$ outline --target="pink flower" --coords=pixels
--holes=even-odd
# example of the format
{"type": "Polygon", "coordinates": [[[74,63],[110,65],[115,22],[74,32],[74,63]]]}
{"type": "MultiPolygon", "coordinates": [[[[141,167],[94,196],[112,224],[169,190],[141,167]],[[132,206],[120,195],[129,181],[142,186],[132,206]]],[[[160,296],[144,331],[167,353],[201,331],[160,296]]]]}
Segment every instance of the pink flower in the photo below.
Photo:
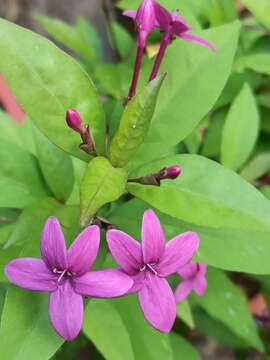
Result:
{"type": "Polygon", "coordinates": [[[176,314],[176,305],[173,293],[166,279],[166,277],[174,273],[180,268],[190,261],[199,246],[199,240],[197,234],[192,232],[187,232],[175,237],[166,244],[162,228],[158,219],[152,210],[147,210],[144,214],[142,228],[142,245],[127,234],[118,230],[110,230],[107,234],[107,241],[112,255],[115,259],[124,273],[128,274],[135,282],[133,287],[129,292],[138,292],[138,296],[140,305],[145,317],[152,326],[158,330],[166,333],[170,331],[175,320],[176,314]]]}
{"type": "Polygon", "coordinates": [[[202,296],[204,295],[207,289],[207,281],[205,277],[207,270],[207,265],[200,263],[191,262],[180,268],[178,272],[183,279],[176,289],[175,294],[175,298],[177,303],[184,301],[193,290],[194,290],[197,295],[202,296]]]}
{"type": "Polygon", "coordinates": [[[89,270],[96,258],[99,247],[100,235],[99,228],[95,225],[87,228],[77,237],[67,251],[65,241],[59,222],[56,218],[50,217],[45,224],[41,237],[41,251],[42,259],[30,258],[22,258],[13,260],[6,265],[5,270],[6,275],[11,282],[23,288],[35,291],[50,292],[49,309],[49,314],[52,325],[57,333],[67,340],[72,340],[79,334],[83,320],[83,296],[102,298],[109,298],[123,295],[132,287],[133,283],[132,279],[119,270],[110,269],[95,271],[89,271],[89,270]]]}

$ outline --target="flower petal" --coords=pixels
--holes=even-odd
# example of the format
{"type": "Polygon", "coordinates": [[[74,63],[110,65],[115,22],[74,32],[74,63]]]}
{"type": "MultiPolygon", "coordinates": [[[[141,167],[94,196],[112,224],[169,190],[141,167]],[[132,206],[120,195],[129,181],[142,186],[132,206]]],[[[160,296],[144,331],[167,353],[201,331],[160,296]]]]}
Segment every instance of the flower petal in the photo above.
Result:
{"type": "Polygon", "coordinates": [[[142,289],[144,278],[145,280],[145,272],[143,271],[144,272],[140,272],[133,276],[131,276],[131,277],[134,282],[133,286],[128,290],[127,294],[135,293],[142,289]]]}
{"type": "Polygon", "coordinates": [[[100,231],[98,226],[94,225],[88,227],[83,231],[77,237],[69,248],[67,253],[68,261],[68,270],[77,275],[81,275],[88,271],[92,265],[96,258],[98,253],[100,238],[100,231]]]}
{"type": "Polygon", "coordinates": [[[123,15],[131,18],[135,20],[137,13],[137,11],[133,10],[127,10],[122,13],[123,15]]]}
{"type": "Polygon", "coordinates": [[[199,245],[199,239],[197,233],[191,232],[187,232],[177,236],[171,240],[166,244],[165,252],[159,264],[155,268],[159,275],[165,277],[172,274],[177,271],[183,266],[189,262],[194,255],[199,245]]]}
{"type": "Polygon", "coordinates": [[[163,230],[159,221],[159,220],[153,211],[150,209],[145,212],[143,217],[142,230],[142,248],[144,263],[149,264],[157,262],[161,259],[164,253],[165,247],[165,242],[163,230]]]}
{"type": "Polygon", "coordinates": [[[131,275],[135,275],[143,264],[142,255],[141,245],[131,237],[127,234],[121,231],[112,229],[107,232],[107,242],[112,255],[122,269],[126,272],[131,275]]]}
{"type": "Polygon", "coordinates": [[[129,289],[133,286],[133,282],[132,278],[121,271],[116,269],[106,269],[97,271],[89,272],[79,277],[73,279],[73,286],[76,292],[79,294],[86,296],[98,298],[108,298],[120,296],[128,292],[129,289]]]}
{"type": "Polygon", "coordinates": [[[61,227],[57,219],[53,217],[49,217],[43,229],[41,236],[41,252],[43,259],[47,265],[51,270],[55,269],[59,270],[63,270],[67,268],[67,255],[65,241],[64,236],[62,232],[61,227]]]}
{"type": "Polygon", "coordinates": [[[194,281],[193,286],[194,290],[198,296],[202,296],[204,295],[206,291],[208,286],[207,281],[204,276],[198,276],[194,281]]]}
{"type": "Polygon", "coordinates": [[[155,27],[156,27],[163,31],[167,30],[167,28],[172,20],[172,17],[170,13],[162,6],[159,3],[155,2],[155,16],[156,18],[155,23],[155,27]]]}
{"type": "Polygon", "coordinates": [[[82,296],[76,293],[73,289],[69,281],[67,279],[57,290],[50,295],[49,306],[49,314],[51,323],[57,333],[62,337],[67,340],[73,340],[79,333],[82,326],[83,318],[83,301],[82,296]]]}
{"type": "Polygon", "coordinates": [[[174,296],[172,291],[167,281],[147,271],[143,287],[138,293],[140,305],[146,319],[153,327],[162,332],[167,333],[170,331],[174,323],[176,316],[176,305],[174,296]]]}
{"type": "Polygon", "coordinates": [[[22,258],[18,259],[15,259],[11,261],[6,265],[5,269],[5,273],[9,280],[13,283],[20,287],[31,290],[38,291],[54,291],[57,287],[57,277],[51,272],[43,261],[39,259],[31,258],[22,258]]]}
{"type": "Polygon", "coordinates": [[[198,36],[193,35],[184,33],[184,34],[179,35],[183,40],[190,41],[201,45],[207,47],[214,52],[216,51],[216,49],[211,43],[204,39],[198,36]]]}
{"type": "Polygon", "coordinates": [[[191,261],[191,262],[185,265],[178,270],[178,274],[184,279],[190,279],[196,276],[200,268],[199,269],[199,264],[198,264],[195,262],[191,261]]]}
{"type": "Polygon", "coordinates": [[[185,300],[191,292],[193,289],[192,281],[187,280],[181,282],[176,289],[175,294],[175,299],[177,303],[179,303],[185,300]]]}

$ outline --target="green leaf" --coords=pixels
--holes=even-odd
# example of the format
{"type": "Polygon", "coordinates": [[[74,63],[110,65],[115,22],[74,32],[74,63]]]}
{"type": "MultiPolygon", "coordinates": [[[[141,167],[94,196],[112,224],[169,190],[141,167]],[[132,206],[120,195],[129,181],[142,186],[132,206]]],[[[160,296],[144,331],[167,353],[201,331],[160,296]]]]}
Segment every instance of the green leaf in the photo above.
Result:
{"type": "Polygon", "coordinates": [[[206,129],[205,137],[204,135],[201,153],[203,156],[212,158],[214,157],[218,157],[220,153],[221,146],[222,132],[224,125],[225,117],[227,113],[227,111],[223,109],[215,113],[213,117],[211,119],[209,126],[210,127],[206,129]]]}
{"type": "Polygon", "coordinates": [[[13,245],[22,245],[28,241],[36,238],[38,243],[39,236],[46,220],[50,216],[56,215],[62,205],[52,198],[45,198],[35,202],[24,208],[18,219],[15,224],[12,232],[8,238],[7,242],[4,247],[5,249],[13,245]]]}
{"type": "Polygon", "coordinates": [[[242,4],[244,4],[255,16],[263,25],[269,28],[270,28],[270,20],[269,16],[270,10],[270,2],[267,0],[255,0],[257,1],[251,0],[241,0],[242,4]]]}
{"type": "Polygon", "coordinates": [[[101,87],[106,93],[115,98],[119,100],[122,100],[126,94],[128,90],[129,82],[132,75],[131,70],[126,64],[122,63],[118,64],[101,63],[96,66],[95,71],[95,76],[101,87]]]}
{"type": "Polygon", "coordinates": [[[248,68],[258,73],[264,74],[266,75],[270,75],[270,54],[268,53],[259,53],[257,54],[253,54],[241,57],[237,60],[234,66],[235,70],[240,71],[242,71],[248,68]]]}
{"type": "Polygon", "coordinates": [[[127,176],[126,172],[122,169],[113,167],[108,160],[102,157],[95,157],[89,164],[87,168],[81,184],[81,224],[84,226],[88,224],[91,218],[99,209],[99,208],[108,203],[118,199],[125,191],[127,176]]]}
{"type": "Polygon", "coordinates": [[[72,161],[70,156],[62,150],[48,140],[38,129],[35,129],[35,136],[37,152],[40,167],[44,177],[50,189],[59,201],[64,202],[68,199],[72,191],[74,183],[74,173],[72,161]]]}
{"type": "Polygon", "coordinates": [[[36,293],[17,288],[11,286],[7,293],[3,311],[0,332],[0,341],[1,355],[2,359],[17,360],[26,360],[31,359],[48,360],[57,350],[62,344],[64,340],[57,336],[50,324],[48,317],[48,303],[47,294],[36,293]]]}
{"type": "Polygon", "coordinates": [[[6,139],[2,139],[0,149],[0,188],[4,190],[0,192],[0,207],[23,208],[36,199],[42,198],[47,195],[45,184],[43,179],[35,157],[14,143],[10,142],[6,139]]]}
{"type": "Polygon", "coordinates": [[[249,344],[245,341],[236,336],[231,330],[220,321],[217,320],[212,317],[205,311],[201,308],[197,308],[193,309],[194,319],[195,319],[196,329],[206,336],[212,338],[218,342],[228,347],[233,348],[248,348],[249,344]]]}
{"type": "Polygon", "coordinates": [[[162,181],[161,187],[129,183],[128,182],[127,189],[131,194],[140,198],[164,213],[190,223],[215,228],[225,228],[266,232],[270,231],[269,219],[270,205],[268,201],[252,186],[246,182],[239,176],[230,170],[213,161],[197,155],[177,155],[151,163],[143,167],[138,171],[129,175],[134,178],[156,172],[167,166],[175,164],[179,164],[182,169],[181,175],[174,181],[170,180],[162,181]]]}
{"type": "Polygon", "coordinates": [[[173,333],[169,333],[171,334],[169,335],[171,344],[173,351],[174,356],[174,360],[200,360],[201,358],[199,354],[193,346],[187,341],[182,337],[177,334],[173,333]]]}
{"type": "Polygon", "coordinates": [[[124,167],[135,154],[147,135],[155,109],[160,88],[164,79],[165,75],[158,77],[143,88],[127,105],[122,116],[119,127],[112,141],[110,148],[110,158],[113,165],[119,167],[124,167]]]}
{"type": "Polygon", "coordinates": [[[190,305],[188,301],[186,300],[178,304],[177,305],[177,317],[178,317],[182,320],[189,326],[192,328],[194,328],[194,322],[192,313],[190,305]]]}
{"type": "Polygon", "coordinates": [[[139,150],[133,163],[132,168],[144,163],[148,160],[156,158],[161,155],[164,156],[170,147],[178,143],[191,133],[201,120],[211,109],[214,105],[224,87],[231,72],[232,62],[235,54],[239,32],[239,22],[234,23],[202,32],[199,35],[208,40],[215,45],[217,50],[214,55],[209,49],[191,43],[178,40],[169,47],[161,69],[164,72],[168,71],[168,76],[161,90],[152,126],[144,143],[139,150]]]}
{"type": "Polygon", "coordinates": [[[266,174],[270,171],[270,153],[261,153],[253,158],[243,169],[240,174],[244,179],[250,182],[251,182],[257,179],[266,174]]]}
{"type": "Polygon", "coordinates": [[[205,17],[210,21],[210,25],[213,26],[218,26],[224,23],[230,22],[237,19],[237,10],[236,5],[234,0],[204,0],[203,3],[202,8],[203,6],[202,12],[205,17]]]}
{"type": "Polygon", "coordinates": [[[110,300],[92,299],[85,309],[83,331],[95,345],[104,357],[108,360],[134,360],[133,350],[129,333],[119,313],[110,300]]]}
{"type": "Polygon", "coordinates": [[[89,42],[86,42],[85,40],[77,30],[76,27],[70,25],[63,21],[56,18],[38,15],[34,17],[34,18],[41,27],[47,31],[47,33],[60,43],[77,53],[87,60],[95,60],[96,57],[94,49],[89,46],[89,42]]]}
{"type": "Polygon", "coordinates": [[[105,150],[105,122],[103,109],[95,87],[86,73],[75,60],[60,50],[52,43],[46,39],[30,31],[2,19],[0,19],[0,51],[2,55],[0,59],[0,69],[17,99],[38,128],[55,144],[71,154],[84,160],[89,159],[89,156],[79,149],[80,138],[77,134],[66,126],[65,115],[67,109],[74,108],[80,113],[84,122],[90,126],[98,153],[102,154],[105,150]]]}
{"type": "Polygon", "coordinates": [[[263,352],[264,346],[260,338],[259,338],[257,326],[253,320],[247,305],[246,300],[241,290],[230,281],[223,272],[215,269],[209,268],[207,273],[208,289],[206,293],[203,297],[198,297],[192,294],[192,303],[203,308],[206,312],[214,318],[220,321],[239,337],[248,342],[252,346],[263,352]]]}
{"type": "Polygon", "coordinates": [[[143,359],[152,360],[160,359],[173,360],[173,356],[169,337],[153,329],[144,318],[138,304],[137,298],[134,294],[130,296],[111,300],[91,300],[86,309],[84,326],[84,330],[87,335],[95,344],[107,360],[139,360],[143,359]]]}
{"type": "Polygon", "coordinates": [[[116,49],[120,55],[122,59],[124,59],[131,54],[130,53],[130,52],[134,46],[134,41],[131,36],[126,29],[121,26],[120,24],[113,20],[110,24],[112,34],[108,33],[111,38],[111,44],[116,46],[116,49]]]}
{"type": "Polygon", "coordinates": [[[221,153],[221,160],[222,164],[236,171],[244,164],[249,157],[253,149],[257,139],[259,131],[259,114],[254,96],[249,86],[246,83],[243,88],[233,103],[226,118],[222,136],[221,153]]]}

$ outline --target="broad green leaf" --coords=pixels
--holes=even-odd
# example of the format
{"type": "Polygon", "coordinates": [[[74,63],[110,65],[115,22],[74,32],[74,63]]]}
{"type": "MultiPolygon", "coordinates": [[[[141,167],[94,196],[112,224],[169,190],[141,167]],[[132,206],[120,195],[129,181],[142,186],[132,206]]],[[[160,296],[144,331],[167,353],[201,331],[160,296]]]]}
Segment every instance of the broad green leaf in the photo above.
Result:
{"type": "Polygon", "coordinates": [[[136,153],[146,137],[150,127],[151,122],[155,109],[159,92],[165,76],[164,75],[156,78],[143,88],[127,105],[124,111],[117,131],[113,138],[110,148],[110,158],[113,165],[119,167],[125,166],[136,153]]]}
{"type": "Polygon", "coordinates": [[[108,160],[102,157],[95,157],[89,164],[85,172],[81,185],[81,225],[86,226],[94,214],[104,205],[117,199],[125,192],[127,177],[126,172],[122,169],[113,167],[108,160]]]}
{"type": "Polygon", "coordinates": [[[145,141],[138,152],[132,164],[132,168],[144,163],[149,159],[153,159],[165,154],[168,149],[182,140],[191,133],[205,115],[211,110],[224,87],[231,72],[232,62],[235,54],[239,32],[239,22],[222,26],[201,32],[199,35],[208,40],[216,46],[216,53],[212,53],[209,49],[193,44],[179,40],[175,41],[168,49],[162,66],[160,71],[168,72],[168,76],[161,90],[157,107],[153,120],[153,124],[145,141]]]}
{"type": "Polygon", "coordinates": [[[221,160],[222,164],[236,171],[247,161],[253,149],[257,139],[259,131],[259,115],[255,98],[248,84],[245,85],[233,103],[226,118],[222,134],[221,155],[221,160]]]}
{"type": "Polygon", "coordinates": [[[260,190],[263,195],[269,200],[270,200],[270,186],[268,185],[264,185],[266,186],[263,186],[260,190]]]}
{"type": "Polygon", "coordinates": [[[194,322],[192,313],[190,305],[188,301],[186,300],[178,304],[177,305],[177,317],[178,317],[182,320],[189,326],[192,328],[194,328],[194,322]]]}
{"type": "Polygon", "coordinates": [[[235,70],[239,71],[243,71],[247,68],[252,70],[258,73],[264,74],[270,76],[270,54],[268,53],[260,53],[256,54],[253,54],[244,56],[239,58],[236,62],[234,66],[235,70]]]}
{"type": "Polygon", "coordinates": [[[253,158],[242,170],[240,174],[244,179],[250,182],[251,182],[257,179],[266,174],[270,171],[270,153],[261,153],[253,158]]]}
{"type": "Polygon", "coordinates": [[[169,336],[174,356],[173,359],[176,360],[200,360],[201,358],[199,354],[193,346],[186,340],[182,337],[172,332],[169,336]]]}
{"type": "Polygon", "coordinates": [[[0,59],[0,70],[3,74],[17,99],[38,128],[55,144],[71,154],[84,160],[89,159],[89,156],[79,149],[80,140],[79,135],[67,127],[65,117],[66,110],[73,107],[80,113],[84,122],[90,126],[98,153],[102,154],[105,150],[105,122],[103,109],[95,87],[88,76],[76,61],[56,47],[52,42],[26,29],[20,27],[5,20],[0,19],[0,51],[2,55],[0,59]]]}
{"type": "Polygon", "coordinates": [[[255,16],[262,24],[269,28],[270,28],[270,20],[269,16],[270,10],[270,2],[267,0],[255,0],[257,1],[251,0],[241,0],[242,4],[244,4],[255,16]]]}
{"type": "Polygon", "coordinates": [[[3,311],[0,332],[0,338],[1,358],[12,360],[26,360],[31,359],[48,360],[54,354],[64,341],[55,333],[50,324],[48,317],[48,295],[46,294],[32,292],[10,286],[7,293],[3,311]]]}
{"type": "Polygon", "coordinates": [[[153,329],[144,318],[138,303],[137,296],[133,295],[117,299],[109,300],[93,300],[94,305],[91,311],[92,299],[86,309],[86,314],[90,314],[85,316],[84,330],[86,333],[106,358],[106,360],[130,360],[140,360],[144,359],[151,360],[164,359],[169,360],[173,360],[173,356],[169,337],[153,329]],[[93,317],[93,325],[90,319],[93,317]],[[111,310],[108,313],[105,309],[111,310]],[[125,356],[130,353],[130,357],[125,356]]]}
{"type": "Polygon", "coordinates": [[[38,159],[40,167],[47,184],[52,192],[59,201],[64,202],[68,199],[72,191],[74,183],[74,173],[72,161],[70,156],[62,150],[48,140],[38,129],[35,129],[35,136],[37,152],[38,159]]]}
{"type": "Polygon", "coordinates": [[[46,30],[49,35],[50,35],[60,43],[64,44],[68,48],[79,54],[84,58],[88,60],[95,60],[96,56],[94,50],[90,47],[88,42],[86,42],[84,38],[77,30],[75,26],[72,26],[63,21],[56,18],[38,15],[34,17],[34,18],[42,28],[46,30]]]}
{"type": "Polygon", "coordinates": [[[247,305],[246,300],[241,290],[229,280],[223,272],[215,269],[209,268],[207,273],[208,289],[206,293],[203,297],[198,297],[192,294],[192,303],[193,303],[201,307],[215,319],[220,321],[239,337],[248,342],[253,347],[263,352],[264,346],[260,338],[259,338],[257,326],[253,320],[247,305]]]}
{"type": "Polygon", "coordinates": [[[0,149],[0,187],[2,190],[0,193],[0,207],[22,208],[36,199],[42,198],[47,195],[45,184],[40,171],[36,158],[31,154],[15,144],[6,139],[2,139],[0,149]]]}
{"type": "Polygon", "coordinates": [[[215,228],[223,228],[266,232],[270,232],[269,216],[270,218],[270,204],[255,188],[246,182],[239,176],[230,170],[213,161],[197,155],[177,155],[146,165],[130,175],[134,178],[156,172],[167,166],[175,164],[179,164],[182,169],[181,175],[174,181],[170,180],[162,181],[161,187],[129,183],[127,189],[131,194],[140,198],[164,213],[190,223],[215,228]]]}
{"type": "Polygon", "coordinates": [[[130,335],[122,319],[120,314],[110,300],[92,299],[85,309],[83,331],[95,345],[104,357],[107,360],[133,360],[135,359],[131,342],[130,335]]]}
{"type": "MultiPolygon", "coordinates": [[[[270,251],[269,233],[217,228],[217,229],[199,226],[182,221],[164,214],[155,209],[155,211],[165,231],[167,241],[168,240],[183,232],[192,231],[199,233],[200,242],[200,246],[195,257],[196,261],[206,263],[215,267],[233,271],[262,274],[270,274],[269,250],[270,251]]],[[[134,199],[116,208],[107,216],[112,223],[116,225],[119,229],[128,233],[136,239],[140,240],[141,226],[141,220],[144,212],[150,206],[138,199],[134,199]]]]}

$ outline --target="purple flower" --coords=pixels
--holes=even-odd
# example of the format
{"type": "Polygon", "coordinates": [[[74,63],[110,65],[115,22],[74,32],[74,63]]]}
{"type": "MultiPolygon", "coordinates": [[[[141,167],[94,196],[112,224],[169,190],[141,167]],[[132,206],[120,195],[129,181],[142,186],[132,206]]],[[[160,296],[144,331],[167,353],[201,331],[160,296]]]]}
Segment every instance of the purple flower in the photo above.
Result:
{"type": "Polygon", "coordinates": [[[22,258],[13,260],[6,265],[5,270],[6,275],[11,282],[23,288],[35,291],[50,292],[49,309],[49,314],[52,325],[58,334],[67,340],[71,340],[75,338],[80,331],[83,320],[83,296],[102,298],[114,297],[123,295],[130,289],[133,284],[132,279],[119,270],[111,269],[96,271],[88,271],[95,260],[98,252],[100,237],[99,228],[95,225],[87,228],[77,237],[67,251],[65,241],[59,222],[56,218],[50,217],[45,224],[41,237],[41,254],[43,259],[29,258],[22,258]]]}
{"type": "Polygon", "coordinates": [[[176,289],[175,294],[175,298],[177,303],[184,301],[190,293],[194,290],[197,295],[202,296],[204,295],[207,289],[207,281],[205,277],[207,270],[207,265],[200,263],[190,262],[190,263],[182,267],[178,272],[183,279],[176,289]]]}
{"type": "Polygon", "coordinates": [[[140,305],[145,317],[151,325],[160,331],[166,333],[170,331],[175,320],[176,314],[176,305],[173,293],[166,279],[165,278],[170,275],[189,262],[197,249],[199,244],[197,233],[187,232],[175,237],[166,244],[162,228],[158,219],[152,210],[147,210],[144,214],[142,228],[142,245],[127,234],[118,230],[110,230],[107,234],[107,241],[112,255],[120,266],[123,272],[132,277],[135,282],[133,287],[129,292],[138,292],[138,296],[140,305]]]}

